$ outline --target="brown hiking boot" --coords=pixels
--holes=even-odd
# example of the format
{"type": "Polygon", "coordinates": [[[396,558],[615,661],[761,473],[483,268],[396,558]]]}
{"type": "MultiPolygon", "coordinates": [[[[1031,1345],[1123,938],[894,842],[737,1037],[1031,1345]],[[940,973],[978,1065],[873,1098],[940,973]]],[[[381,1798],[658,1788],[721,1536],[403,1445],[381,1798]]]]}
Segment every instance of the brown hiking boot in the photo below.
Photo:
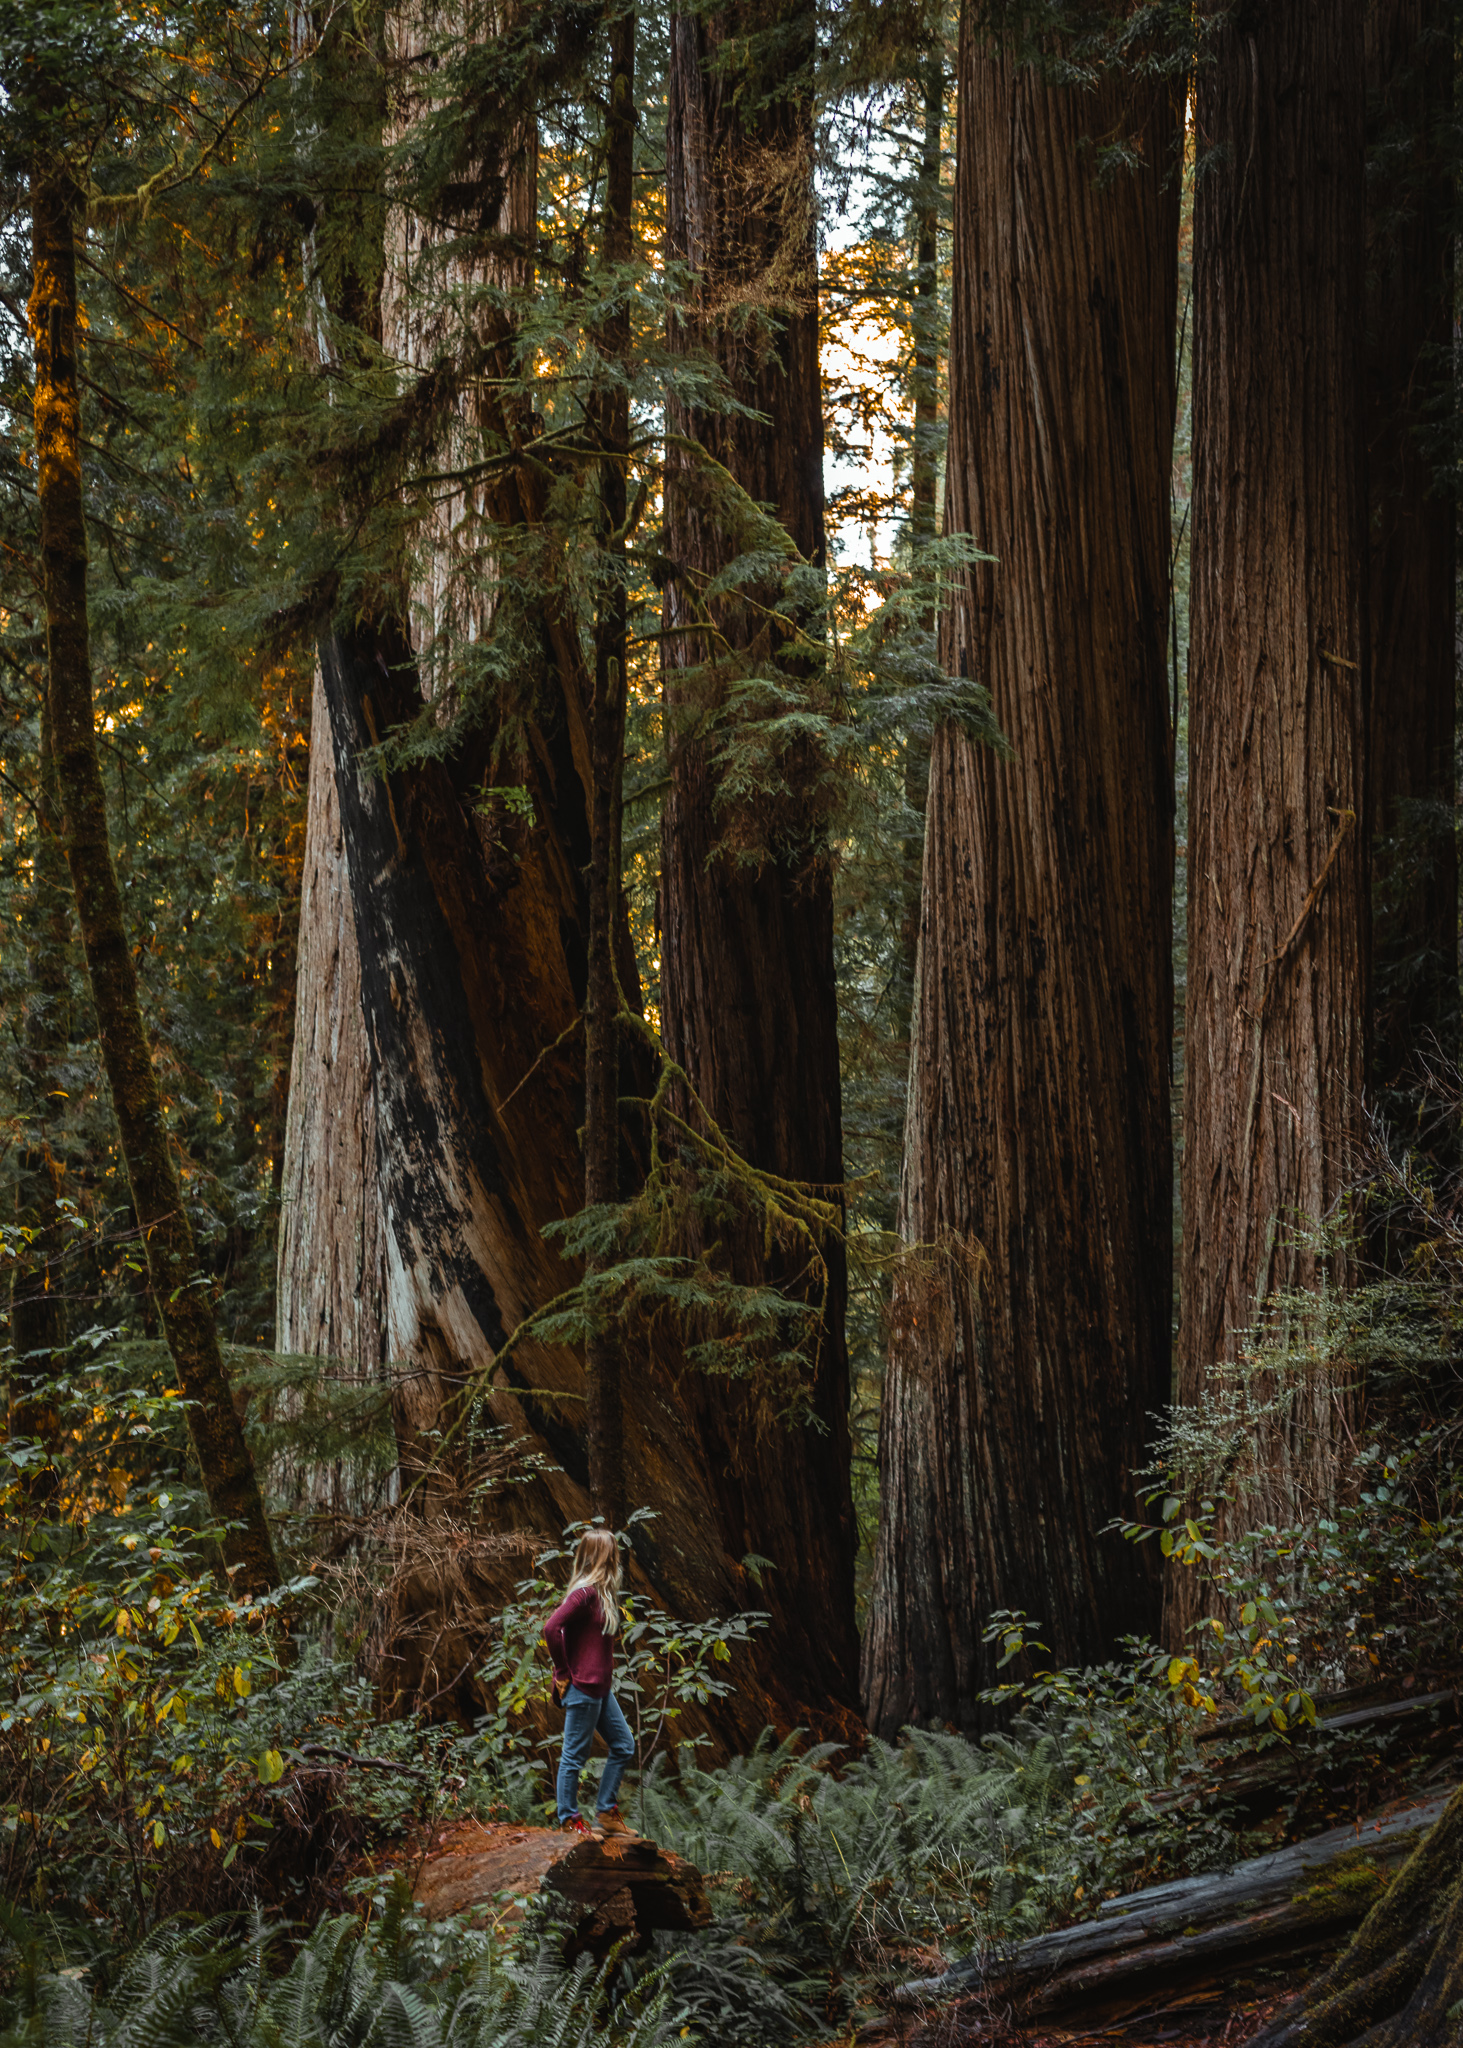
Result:
{"type": "Polygon", "coordinates": [[[590,1839],[594,1838],[591,1830],[586,1824],[581,1815],[577,1813],[560,1824],[560,1832],[567,1835],[590,1839]]]}
{"type": "Polygon", "coordinates": [[[638,1833],[625,1822],[616,1805],[599,1811],[596,1815],[595,1826],[603,1839],[617,1838],[629,1840],[639,1840],[638,1833]]]}

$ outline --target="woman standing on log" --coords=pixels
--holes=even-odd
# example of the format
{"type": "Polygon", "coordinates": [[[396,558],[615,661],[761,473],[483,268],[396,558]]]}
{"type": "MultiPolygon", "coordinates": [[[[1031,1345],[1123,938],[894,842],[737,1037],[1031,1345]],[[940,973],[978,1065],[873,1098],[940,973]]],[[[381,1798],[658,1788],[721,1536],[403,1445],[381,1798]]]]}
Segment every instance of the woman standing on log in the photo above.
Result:
{"type": "Polygon", "coordinates": [[[543,1632],[554,1670],[553,1696],[566,1712],[563,1745],[557,1780],[557,1811],[559,1826],[572,1834],[591,1835],[579,1811],[579,1780],[596,1730],[603,1735],[609,1754],[599,1785],[595,1828],[602,1837],[630,1837],[634,1834],[619,1814],[616,1798],[622,1775],[634,1756],[634,1738],[612,1691],[613,1649],[620,1622],[617,1598],[622,1581],[616,1536],[607,1529],[590,1529],[580,1539],[574,1555],[570,1585],[563,1600],[546,1621],[543,1632]]]}

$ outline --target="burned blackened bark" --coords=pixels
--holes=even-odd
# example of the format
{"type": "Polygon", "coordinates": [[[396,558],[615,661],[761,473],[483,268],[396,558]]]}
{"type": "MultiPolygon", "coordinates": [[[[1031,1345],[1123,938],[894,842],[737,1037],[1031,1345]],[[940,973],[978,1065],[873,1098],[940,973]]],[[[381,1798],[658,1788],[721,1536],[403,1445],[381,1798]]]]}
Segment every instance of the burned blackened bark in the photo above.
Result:
{"type": "Polygon", "coordinates": [[[207,1282],[200,1271],[162,1111],[112,856],[94,723],[87,597],[87,540],[82,480],[75,230],[80,197],[67,166],[42,159],[32,169],[34,284],[29,312],[35,359],[35,418],[42,575],[47,623],[48,701],[69,868],[106,1071],[155,1304],[188,1406],[188,1425],[211,1512],[230,1527],[222,1545],[240,1592],[261,1593],[276,1584],[277,1570],[260,1488],[228,1384],[207,1282]]]}
{"type": "MultiPolygon", "coordinates": [[[[488,1389],[483,1417],[549,1454],[554,1469],[511,1494],[514,1525],[549,1536],[592,1511],[587,1427],[590,1378],[577,1351],[526,1339],[494,1370],[506,1334],[578,1277],[541,1233],[583,1205],[584,1165],[577,1138],[586,1100],[583,1044],[573,1026],[586,996],[588,813],[565,730],[546,721],[534,737],[532,827],[480,815],[473,759],[418,764],[382,777],[362,764],[372,731],[402,724],[422,708],[420,685],[400,630],[384,626],[334,635],[320,651],[327,716],[312,742],[332,745],[370,1064],[386,1286],[387,1354],[413,1368],[401,1394],[405,1480],[414,1482],[409,1445],[458,1417],[453,1403],[468,1372],[488,1389]],[[516,861],[496,840],[511,829],[516,861]]],[[[623,1495],[658,1512],[635,1540],[642,1580],[677,1614],[725,1613],[750,1603],[721,1534],[715,1493],[678,1389],[655,1356],[644,1357],[622,1376],[623,1495]]],[[[709,1720],[715,1733],[746,1743],[770,1720],[785,1726],[802,1717],[807,1691],[773,1672],[743,1680],[709,1720]]],[[[418,1485],[421,1507],[461,1499],[449,1453],[418,1485]]],[[[620,985],[633,992],[633,961],[620,960],[620,985]]],[[[506,1559],[505,1598],[520,1567],[506,1559]]]]}
{"type": "MultiPolygon", "coordinates": [[[[1366,1073],[1367,845],[1364,769],[1367,742],[1366,505],[1362,436],[1363,0],[1287,0],[1217,18],[1197,87],[1196,127],[1211,155],[1196,190],[1188,979],[1179,1400],[1199,1403],[1275,1289],[1345,1284],[1346,1258],[1309,1249],[1302,1233],[1331,1215],[1346,1179],[1348,1134],[1359,1114],[1366,1073]]],[[[1252,1434],[1230,1530],[1325,1511],[1347,1433],[1351,1373],[1344,1367],[1292,1379],[1287,1402],[1252,1434]]],[[[1185,1571],[1172,1582],[1169,1625],[1176,1637],[1196,1610],[1200,1575],[1185,1571]]]]}
{"type": "Polygon", "coordinates": [[[1452,109],[1452,10],[1437,0],[1370,0],[1366,13],[1368,112],[1366,427],[1369,497],[1370,792],[1374,858],[1373,909],[1374,1085],[1397,1110],[1419,1055],[1455,1058],[1458,1050],[1457,865],[1454,780],[1456,629],[1456,501],[1439,469],[1435,437],[1452,404],[1453,196],[1442,133],[1452,109]]]}
{"type": "MultiPolygon", "coordinates": [[[[719,749],[730,686],[764,660],[807,675],[778,617],[788,598],[777,580],[708,612],[701,591],[742,550],[708,471],[672,445],[665,484],[665,550],[675,569],[666,589],[664,679],[671,765],[662,827],[662,1027],[665,1043],[716,1120],[754,1167],[833,1190],[842,1183],[841,1111],[830,858],[818,822],[816,748],[781,763],[786,786],[763,804],[720,805],[719,749]]],[[[695,275],[694,297],[672,323],[671,342],[714,359],[742,411],[668,409],[673,433],[697,441],[755,502],[773,506],[804,564],[824,564],[821,398],[818,367],[811,117],[812,12],[786,0],[740,0],[717,11],[672,17],[667,178],[667,249],[695,275]]],[[[807,1689],[852,1704],[857,1696],[844,1257],[830,1242],[825,1303],[809,1364],[814,1425],[789,1432],[744,1383],[704,1381],[688,1390],[717,1500],[724,1549],[771,1556],[769,1659],[807,1689]]],[[[809,1282],[800,1255],[763,1252],[761,1234],[747,1231],[730,1254],[737,1277],[806,1292],[809,1282]]]]}
{"type": "MultiPolygon", "coordinates": [[[[452,387],[454,405],[483,411],[444,422],[441,443],[471,454],[481,433],[500,454],[490,503],[459,490],[425,537],[421,581],[380,614],[323,644],[313,744],[310,844],[321,864],[322,896],[349,905],[353,944],[313,946],[302,965],[298,1011],[318,1054],[297,1064],[290,1125],[298,1147],[287,1164],[295,1210],[331,1213],[333,1241],[353,1249],[353,1220],[368,1251],[374,1217],[385,1276],[381,1352],[398,1382],[398,1428],[412,1500],[426,1510],[470,1511],[453,1465],[462,1435],[443,1448],[465,1376],[487,1392],[486,1417],[546,1454],[552,1467],[483,1512],[545,1537],[590,1513],[589,1394],[586,1360],[576,1349],[523,1340],[501,1358],[504,1335],[581,1277],[543,1232],[583,1207],[587,1161],[585,1039],[595,787],[610,789],[616,746],[610,724],[596,736],[594,675],[572,620],[546,599],[534,632],[523,632],[522,699],[513,705],[514,738],[501,761],[491,717],[440,757],[395,764],[384,777],[371,758],[375,743],[420,717],[452,670],[445,636],[483,634],[493,623],[492,550],[546,531],[544,464],[506,455],[526,424],[497,396],[510,377],[493,350],[512,337],[436,327],[431,279],[447,274],[460,308],[473,304],[473,280],[450,252],[428,263],[423,240],[405,220],[389,234],[385,346],[410,375],[452,387]],[[375,1137],[371,1174],[359,1188],[356,1151],[328,1141],[341,1128],[333,1093],[360,1077],[375,1137]],[[357,981],[361,1051],[328,1066],[321,1055],[357,981]],[[452,380],[454,351],[482,351],[472,378],[452,380]],[[528,791],[531,814],[494,794],[499,783],[528,791]],[[317,782],[318,749],[331,750],[334,774],[317,782]]],[[[649,1342],[621,1371],[622,1499],[657,1510],[634,1534],[638,1575],[672,1612],[696,1616],[762,1604],[735,1560],[749,1549],[767,1550],[735,1520],[725,1525],[710,1459],[685,1402],[694,1381],[670,1339],[649,1342]]],[[[744,1745],[768,1722],[829,1727],[818,1676],[768,1659],[708,1715],[717,1735],[744,1745]]],[[[281,1348],[320,1326],[301,1264],[317,1240],[303,1227],[282,1237],[281,1348]]],[[[618,890],[609,891],[618,986],[633,1009],[639,1000],[634,955],[618,890]]],[[[533,247],[533,179],[515,176],[504,188],[511,244],[533,247]]],[[[647,1062],[633,1035],[617,1047],[627,1093],[647,1091],[647,1062]]],[[[597,652],[607,680],[620,630],[610,606],[597,652]]],[[[644,1137],[643,1116],[622,1130],[621,1172],[644,1137]]],[[[404,40],[414,77],[429,76],[420,43],[404,40]]],[[[521,1570],[505,1552],[504,1594],[521,1570]]],[[[606,845],[603,873],[617,881],[614,849],[606,845]]]]}
{"type": "Polygon", "coordinates": [[[1171,1200],[1169,1124],[1171,764],[1165,673],[1180,109],[1165,87],[1059,87],[990,44],[967,18],[960,53],[946,524],[998,558],[969,572],[941,621],[944,664],[985,682],[1014,752],[1009,761],[946,725],[931,751],[921,934],[900,1224],[907,1251],[896,1279],[880,1445],[881,1519],[864,1668],[868,1722],[886,1736],[910,1722],[980,1726],[998,1652],[980,1641],[992,1610],[1024,1609],[1057,1663],[1086,1662],[1157,1619],[1157,1590],[1141,1556],[1103,1532],[1131,1504],[1149,1416],[1168,1393],[1171,1200]],[[1141,155],[1135,167],[1098,179],[1087,144],[1121,126],[1141,155]]]}

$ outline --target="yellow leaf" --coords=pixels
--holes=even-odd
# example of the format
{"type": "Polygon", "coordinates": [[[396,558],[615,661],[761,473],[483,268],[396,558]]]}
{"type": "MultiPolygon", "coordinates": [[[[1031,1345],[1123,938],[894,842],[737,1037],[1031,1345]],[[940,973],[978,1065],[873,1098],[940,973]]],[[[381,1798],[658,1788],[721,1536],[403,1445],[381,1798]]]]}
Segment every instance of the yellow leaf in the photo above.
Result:
{"type": "Polygon", "coordinates": [[[210,1827],[210,1838],[215,1849],[222,1849],[222,1839],[216,1827],[210,1827]]]}
{"type": "Polygon", "coordinates": [[[154,1846],[158,1848],[162,1847],[166,1838],[166,1828],[161,1818],[154,1820],[152,1827],[152,1834],[154,1846]]]}
{"type": "Polygon", "coordinates": [[[239,1665],[235,1667],[233,1675],[233,1689],[240,1698],[247,1698],[251,1692],[251,1686],[249,1678],[243,1666],[239,1665]]]}

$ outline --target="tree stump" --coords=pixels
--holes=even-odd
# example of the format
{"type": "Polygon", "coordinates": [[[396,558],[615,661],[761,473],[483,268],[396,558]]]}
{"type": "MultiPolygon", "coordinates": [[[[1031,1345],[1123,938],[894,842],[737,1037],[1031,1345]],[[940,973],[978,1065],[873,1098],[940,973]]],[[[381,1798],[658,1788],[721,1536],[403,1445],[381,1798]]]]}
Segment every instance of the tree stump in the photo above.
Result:
{"type": "Polygon", "coordinates": [[[468,1821],[438,1835],[416,1874],[412,1895],[431,1919],[465,1912],[504,1923],[517,1919],[528,1897],[552,1896],[571,1923],[565,1942],[567,1959],[586,1953],[602,1958],[619,1942],[638,1953],[655,1930],[692,1931],[709,1926],[712,1916],[701,1873],[688,1862],[650,1841],[572,1837],[553,1830],[468,1821]]]}

